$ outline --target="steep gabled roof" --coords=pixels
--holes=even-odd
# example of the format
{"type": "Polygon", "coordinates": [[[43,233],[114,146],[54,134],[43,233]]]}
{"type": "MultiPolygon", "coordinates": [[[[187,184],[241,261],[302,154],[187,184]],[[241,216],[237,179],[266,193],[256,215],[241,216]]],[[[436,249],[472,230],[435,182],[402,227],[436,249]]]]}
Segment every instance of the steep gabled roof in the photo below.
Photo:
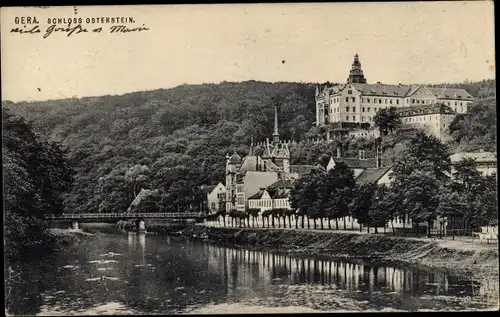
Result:
{"type": "Polygon", "coordinates": [[[356,179],[356,182],[363,184],[367,184],[376,182],[390,170],[392,168],[389,166],[385,167],[379,168],[368,168],[363,171],[356,179]]]}
{"type": "Polygon", "coordinates": [[[212,192],[217,186],[218,185],[210,185],[212,186],[208,186],[204,187],[202,191],[204,192],[202,193],[208,194],[212,192]]]}
{"type": "Polygon", "coordinates": [[[316,169],[320,169],[320,167],[316,165],[291,165],[290,168],[290,172],[293,173],[297,173],[301,177],[306,174],[310,173],[311,171],[316,169]]]}
{"type": "Polygon", "coordinates": [[[264,194],[266,190],[264,189],[260,189],[257,193],[249,197],[248,200],[256,200],[261,199],[264,194]]]}
{"type": "Polygon", "coordinates": [[[292,188],[293,186],[293,180],[280,180],[274,183],[269,186],[267,187],[271,189],[278,188],[292,188]]]}
{"type": "MultiPolygon", "coordinates": [[[[340,161],[345,163],[348,167],[353,168],[376,168],[377,164],[375,158],[371,158],[361,159],[354,157],[350,157],[352,158],[345,157],[347,158],[333,158],[335,162],[339,162],[340,161]]],[[[382,158],[382,165],[384,166],[388,166],[392,165],[392,160],[389,158],[382,158]]]]}

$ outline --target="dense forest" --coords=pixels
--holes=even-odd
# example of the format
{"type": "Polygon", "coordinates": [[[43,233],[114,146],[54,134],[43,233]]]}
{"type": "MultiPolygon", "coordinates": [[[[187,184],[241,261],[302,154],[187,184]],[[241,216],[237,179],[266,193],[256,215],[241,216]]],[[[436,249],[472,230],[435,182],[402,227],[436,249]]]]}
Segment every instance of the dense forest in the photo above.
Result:
{"type": "Polygon", "coordinates": [[[6,109],[2,109],[2,156],[4,184],[4,211],[5,231],[4,235],[6,244],[5,259],[8,264],[20,259],[36,259],[38,255],[54,247],[48,232],[47,224],[42,221],[43,215],[61,214],[63,210],[64,195],[72,185],[74,171],[67,159],[66,153],[56,142],[48,142],[33,132],[31,127],[22,118],[14,116],[6,109]]]}
{"type": "MultiPolygon", "coordinates": [[[[70,163],[74,165],[76,170],[75,182],[70,193],[65,196],[64,207],[70,212],[125,211],[141,188],[159,189],[162,193],[160,209],[176,211],[199,207],[202,197],[200,186],[213,184],[224,180],[225,155],[236,151],[241,154],[248,152],[251,138],[260,143],[272,135],[274,106],[278,106],[281,138],[299,142],[309,138],[318,132],[313,127],[315,116],[315,84],[299,83],[272,83],[248,81],[240,83],[225,82],[218,84],[184,85],[173,88],[131,93],[119,96],[88,97],[38,102],[3,102],[3,106],[32,123],[34,130],[45,136],[51,141],[59,142],[68,152],[70,163]]],[[[470,115],[460,117],[453,125],[454,148],[468,149],[475,148],[496,149],[495,139],[496,131],[496,106],[494,81],[484,81],[477,83],[465,83],[470,93],[481,98],[474,107],[470,115]]],[[[314,144],[302,142],[291,147],[292,164],[316,164],[325,160],[325,154],[335,154],[334,146],[324,143],[314,144]]],[[[373,140],[358,139],[342,141],[346,155],[356,155],[358,148],[373,149],[373,140]]],[[[403,140],[384,140],[392,148],[403,140]]]]}

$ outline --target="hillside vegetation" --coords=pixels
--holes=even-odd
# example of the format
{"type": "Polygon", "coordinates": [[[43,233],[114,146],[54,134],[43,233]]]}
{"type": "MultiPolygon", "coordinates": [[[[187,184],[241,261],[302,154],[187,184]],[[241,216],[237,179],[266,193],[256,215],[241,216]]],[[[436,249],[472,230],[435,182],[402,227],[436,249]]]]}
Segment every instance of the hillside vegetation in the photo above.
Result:
{"type": "MultiPolygon", "coordinates": [[[[248,151],[251,137],[257,142],[271,136],[273,127],[274,106],[278,105],[281,139],[300,141],[308,137],[315,118],[315,84],[301,83],[272,83],[249,81],[249,82],[194,85],[184,85],[169,89],[130,93],[125,95],[77,98],[37,102],[3,103],[13,114],[23,117],[33,125],[34,130],[54,141],[60,142],[69,152],[69,159],[76,168],[75,184],[65,200],[65,210],[74,212],[125,211],[141,187],[159,189],[164,192],[157,203],[162,210],[182,210],[199,207],[202,196],[198,186],[212,184],[224,180],[225,155],[234,151],[244,154],[248,151]]],[[[496,101],[491,96],[492,88],[494,96],[494,80],[471,84],[471,94],[491,99],[477,102],[477,110],[455,123],[456,146],[474,148],[476,143],[485,148],[497,147],[491,142],[496,134],[496,101]]],[[[292,164],[314,164],[325,160],[324,153],[334,154],[333,145],[302,143],[292,147],[292,164]]],[[[372,141],[362,139],[344,144],[347,155],[355,155],[358,148],[373,147],[372,141]]]]}

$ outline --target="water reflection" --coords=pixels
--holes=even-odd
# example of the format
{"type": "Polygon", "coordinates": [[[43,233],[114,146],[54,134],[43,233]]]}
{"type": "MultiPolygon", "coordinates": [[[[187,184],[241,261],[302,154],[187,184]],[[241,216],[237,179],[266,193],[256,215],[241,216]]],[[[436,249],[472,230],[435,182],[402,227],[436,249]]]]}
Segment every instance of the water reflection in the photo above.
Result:
{"type": "MultiPolygon", "coordinates": [[[[120,303],[133,312],[146,313],[176,313],[206,305],[254,300],[267,301],[260,305],[278,305],[273,298],[299,305],[321,300],[318,298],[304,299],[316,289],[328,289],[329,298],[337,298],[341,295],[353,301],[368,301],[370,307],[391,307],[412,310],[420,308],[432,308],[444,297],[459,297],[482,296],[486,292],[498,292],[498,282],[476,281],[461,277],[449,276],[441,272],[384,266],[371,263],[333,261],[321,258],[291,257],[270,252],[228,248],[165,237],[131,233],[128,237],[108,235],[90,237],[72,250],[49,257],[38,263],[26,264],[14,270],[20,273],[15,282],[8,282],[10,296],[6,296],[10,312],[16,314],[35,314],[41,311],[87,312],[90,308],[111,303],[120,303]],[[293,286],[310,287],[306,293],[292,293],[293,286]],[[432,301],[414,301],[429,295],[432,301]]],[[[333,310],[339,306],[324,307],[333,310]]]]}

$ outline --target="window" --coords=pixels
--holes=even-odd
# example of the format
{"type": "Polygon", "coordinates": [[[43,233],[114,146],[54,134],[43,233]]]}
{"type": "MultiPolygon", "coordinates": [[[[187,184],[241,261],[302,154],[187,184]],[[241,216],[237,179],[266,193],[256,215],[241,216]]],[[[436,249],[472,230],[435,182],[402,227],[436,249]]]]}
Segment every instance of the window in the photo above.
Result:
{"type": "Polygon", "coordinates": [[[399,104],[399,99],[396,99],[396,104],[400,105],[399,104]]]}
{"type": "Polygon", "coordinates": [[[351,97],[352,102],[355,102],[355,97],[351,97]]]}
{"type": "Polygon", "coordinates": [[[211,205],[211,209],[214,210],[216,209],[216,205],[215,202],[212,202],[211,205]]]}
{"type": "Polygon", "coordinates": [[[349,107],[347,105],[346,110],[346,112],[349,112],[349,107]]]}
{"type": "Polygon", "coordinates": [[[415,103],[415,99],[411,99],[411,103],[415,103]]]}
{"type": "Polygon", "coordinates": [[[349,99],[350,98],[346,97],[346,102],[350,101],[349,100],[349,99]]]}
{"type": "Polygon", "coordinates": [[[362,100],[363,104],[365,102],[365,98],[363,96],[362,100]]]}
{"type": "Polygon", "coordinates": [[[367,98],[367,102],[370,102],[370,98],[367,98]]]}
{"type": "Polygon", "coordinates": [[[353,112],[356,112],[356,107],[353,107],[353,112]]]}
{"type": "Polygon", "coordinates": [[[348,94],[352,94],[352,90],[348,90],[348,94]]]}
{"type": "Polygon", "coordinates": [[[379,98],[379,104],[382,104],[382,99],[379,98]]]}
{"type": "Polygon", "coordinates": [[[370,107],[369,108],[368,106],[367,111],[370,112],[370,107]]]}
{"type": "Polygon", "coordinates": [[[346,121],[349,121],[349,116],[346,116],[346,121]]]}
{"type": "Polygon", "coordinates": [[[352,120],[355,121],[356,121],[355,116],[352,116],[352,120]]]}
{"type": "Polygon", "coordinates": [[[365,107],[362,107],[362,112],[365,112],[365,107]]]}
{"type": "Polygon", "coordinates": [[[361,121],[364,121],[364,116],[361,116],[361,121]]]}

